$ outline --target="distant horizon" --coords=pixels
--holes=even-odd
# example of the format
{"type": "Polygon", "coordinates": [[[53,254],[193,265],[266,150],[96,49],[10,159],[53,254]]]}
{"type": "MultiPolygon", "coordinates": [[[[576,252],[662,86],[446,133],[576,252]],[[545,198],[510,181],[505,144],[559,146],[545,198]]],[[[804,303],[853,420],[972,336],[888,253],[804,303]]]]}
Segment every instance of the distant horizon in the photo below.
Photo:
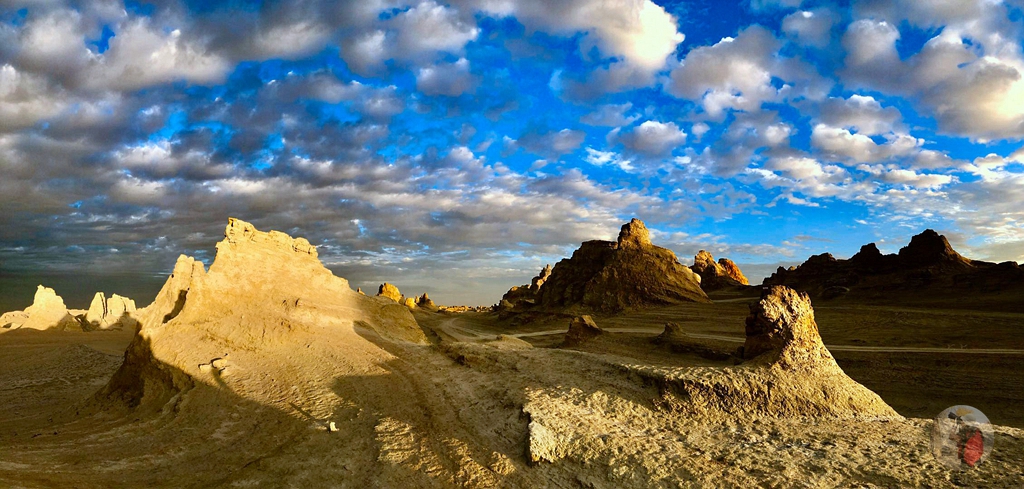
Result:
{"type": "MultiPolygon", "coordinates": [[[[94,295],[99,291],[109,295],[114,293],[134,299],[140,308],[152,301],[173,269],[173,264],[163,272],[156,271],[135,273],[114,271],[108,272],[92,270],[66,272],[57,270],[41,271],[0,269],[0,313],[23,309],[30,305],[38,284],[52,288],[64,299],[69,309],[87,309],[94,295]]],[[[546,262],[535,270],[518,275],[518,280],[510,275],[508,280],[477,281],[465,286],[462,292],[445,290],[434,285],[437,277],[423,277],[408,279],[397,277],[379,280],[353,279],[341,268],[325,265],[336,276],[347,280],[352,290],[362,289],[365,294],[374,295],[383,282],[394,284],[406,296],[418,296],[425,292],[439,305],[487,306],[498,303],[501,297],[510,287],[527,284],[546,265],[554,265],[563,258],[570,256],[571,252],[564,256],[546,262]]],[[[848,259],[857,252],[839,253],[826,248],[798,260],[770,263],[736,263],[752,285],[760,284],[780,267],[786,268],[801,264],[812,256],[827,253],[839,259],[848,259]]],[[[879,250],[884,254],[896,253],[909,242],[909,237],[906,242],[879,250]]],[[[682,265],[689,266],[693,264],[693,255],[681,255],[673,249],[682,265]]],[[[854,246],[857,251],[869,242],[854,246]]],[[[731,257],[716,255],[712,252],[715,259],[731,257]]],[[[208,270],[212,260],[203,264],[208,270]]]]}

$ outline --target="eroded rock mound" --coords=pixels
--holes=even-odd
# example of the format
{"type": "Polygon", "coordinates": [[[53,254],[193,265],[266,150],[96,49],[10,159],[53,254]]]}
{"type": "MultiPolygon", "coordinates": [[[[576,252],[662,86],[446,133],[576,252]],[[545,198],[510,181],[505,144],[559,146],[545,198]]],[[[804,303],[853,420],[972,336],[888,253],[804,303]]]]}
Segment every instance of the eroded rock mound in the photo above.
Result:
{"type": "Polygon", "coordinates": [[[685,302],[710,302],[700,285],[698,277],[687,267],[681,265],[672,251],[652,244],[646,226],[637,218],[622,226],[617,242],[599,241],[584,242],[570,258],[559,261],[536,294],[536,305],[546,309],[614,312],[629,308],[685,302]]]}
{"type": "MultiPolygon", "coordinates": [[[[751,305],[746,324],[747,339],[739,354],[748,362],[735,367],[712,369],[697,368],[673,371],[660,371],[656,381],[665,383],[665,402],[670,408],[713,419],[732,417],[786,417],[809,416],[844,417],[870,416],[899,417],[896,413],[874,393],[846,376],[822,342],[815,321],[809,297],[783,286],[774,286],[765,290],[760,301],[751,305]]],[[[638,370],[659,371],[659,369],[639,366],[638,370]]]]}
{"type": "Polygon", "coordinates": [[[603,334],[603,330],[595,323],[591,316],[587,315],[583,315],[572,318],[569,323],[569,327],[564,339],[563,346],[570,347],[574,347],[579,346],[592,339],[603,334]]]}
{"type": "Polygon", "coordinates": [[[103,399],[118,399],[132,406],[145,405],[159,407],[191,388],[197,375],[210,375],[196,368],[231,353],[233,372],[278,366],[288,368],[299,355],[309,355],[315,339],[323,338],[326,333],[375,348],[359,336],[423,343],[426,337],[407,308],[397,303],[358,294],[350,288],[347,281],[332,274],[319,260],[315,248],[302,238],[293,239],[284,233],[259,231],[246,222],[230,218],[223,241],[217,244],[217,256],[207,272],[202,263],[185,256],[179,258],[171,275],[153,303],[139,312],[140,329],[126,353],[124,362],[99,397],[103,399]]]}
{"type": "Polygon", "coordinates": [[[694,265],[689,268],[700,277],[700,284],[703,290],[712,291],[727,287],[744,286],[750,284],[736,264],[727,258],[722,258],[716,263],[710,252],[701,249],[694,258],[694,265]]]}
{"type": "Polygon", "coordinates": [[[1014,261],[997,264],[967,259],[956,252],[945,237],[930,229],[916,236],[896,254],[883,255],[873,243],[862,246],[858,253],[847,260],[838,259],[827,253],[813,256],[799,266],[786,269],[781,267],[771,276],[764,280],[764,285],[784,285],[807,292],[817,299],[829,299],[843,297],[876,301],[924,304],[954,300],[953,304],[975,304],[986,307],[992,306],[1006,310],[1024,310],[1024,304],[1019,299],[1024,290],[1024,271],[1014,261]]]}
{"type": "Polygon", "coordinates": [[[775,361],[783,360],[800,363],[816,362],[822,359],[831,359],[831,355],[822,343],[814,317],[810,299],[806,293],[799,293],[787,287],[775,286],[768,289],[759,301],[750,305],[750,312],[745,322],[746,339],[742,351],[742,358],[751,359],[766,353],[772,353],[778,356],[775,361]],[[801,358],[789,358],[797,355],[801,358]]]}

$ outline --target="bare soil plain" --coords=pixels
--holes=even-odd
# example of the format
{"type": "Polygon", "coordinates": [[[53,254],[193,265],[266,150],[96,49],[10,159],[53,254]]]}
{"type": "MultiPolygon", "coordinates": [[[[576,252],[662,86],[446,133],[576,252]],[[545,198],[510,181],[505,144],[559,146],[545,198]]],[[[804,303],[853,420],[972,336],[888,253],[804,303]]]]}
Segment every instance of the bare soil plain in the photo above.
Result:
{"type": "Polygon", "coordinates": [[[0,341],[0,487],[594,487],[1024,487],[1024,388],[1020,383],[1022,314],[904,308],[845,302],[814,304],[818,331],[842,370],[824,377],[814,368],[780,366],[733,355],[744,342],[744,322],[758,298],[728,293],[710,296],[714,302],[648,307],[593,318],[607,332],[572,349],[561,346],[570,316],[547,314],[523,322],[491,313],[446,314],[406,308],[387,298],[361,296],[324,269],[307,243],[232,221],[209,271],[183,257],[155,302],[140,312],[141,330],[88,332],[5,330],[0,341]],[[989,457],[975,469],[953,470],[936,461],[929,449],[932,416],[955,403],[982,409],[995,424],[996,443],[989,457]],[[850,399],[830,399],[832,385],[801,383],[801,377],[841,380],[842,371],[871,390],[850,391],[850,399]],[[792,383],[793,391],[774,391],[760,379],[792,383]],[[658,339],[668,321],[678,324],[681,334],[658,339]],[[738,403],[722,392],[746,396],[738,403]]]}

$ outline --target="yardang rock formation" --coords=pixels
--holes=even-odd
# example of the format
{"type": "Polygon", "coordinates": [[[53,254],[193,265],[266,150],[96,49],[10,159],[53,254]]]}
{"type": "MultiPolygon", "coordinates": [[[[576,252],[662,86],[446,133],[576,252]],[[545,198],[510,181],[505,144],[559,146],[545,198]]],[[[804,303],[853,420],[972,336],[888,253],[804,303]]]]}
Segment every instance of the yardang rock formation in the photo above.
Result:
{"type": "Polygon", "coordinates": [[[537,290],[535,302],[538,307],[549,310],[571,310],[613,312],[636,307],[684,302],[711,302],[699,285],[699,278],[687,267],[680,264],[672,251],[652,244],[647,228],[642,221],[634,218],[622,227],[617,240],[613,242],[596,240],[584,242],[570,258],[559,261],[552,269],[550,275],[537,290]]]}
{"type": "Polygon", "coordinates": [[[244,221],[230,218],[223,241],[217,244],[217,256],[207,273],[201,263],[185,256],[180,257],[171,276],[152,304],[139,313],[141,328],[126,352],[124,363],[101,394],[101,398],[122,400],[133,406],[150,403],[158,407],[196,384],[195,376],[201,374],[196,368],[230,352],[232,360],[240,369],[285,368],[295,364],[299,345],[303,347],[303,356],[316,353],[305,349],[339,335],[359,338],[359,334],[378,336],[389,341],[425,342],[424,335],[407,308],[387,298],[371,298],[354,292],[345,280],[335,276],[318,260],[315,248],[302,238],[294,239],[281,232],[262,232],[244,221]]]}

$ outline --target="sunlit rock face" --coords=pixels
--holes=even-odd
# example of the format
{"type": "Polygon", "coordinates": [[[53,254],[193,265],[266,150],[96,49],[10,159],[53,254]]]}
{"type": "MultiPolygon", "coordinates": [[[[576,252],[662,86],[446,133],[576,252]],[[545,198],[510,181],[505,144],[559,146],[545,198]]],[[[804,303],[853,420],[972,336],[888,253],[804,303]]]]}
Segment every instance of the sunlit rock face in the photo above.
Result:
{"type": "MultiPolygon", "coordinates": [[[[847,376],[821,341],[810,300],[807,295],[782,286],[775,286],[765,289],[760,300],[750,305],[750,314],[745,321],[746,341],[737,354],[747,361],[734,367],[711,369],[700,368],[667,370],[653,367],[641,367],[641,374],[662,385],[666,396],[665,402],[679,411],[711,420],[800,417],[804,416],[845,418],[866,416],[899,418],[896,412],[877,395],[847,376]]],[[[679,328],[666,326],[664,337],[671,336],[679,328]]]]}
{"type": "Polygon", "coordinates": [[[399,291],[398,287],[392,284],[385,282],[379,286],[377,297],[385,297],[390,299],[396,302],[403,302],[403,294],[399,291]]]}
{"type": "Polygon", "coordinates": [[[68,310],[62,298],[51,288],[39,285],[33,299],[33,303],[23,311],[14,311],[3,314],[0,318],[0,326],[6,330],[25,328],[39,330],[82,331],[82,323],[72,312],[68,310]]]}
{"type": "Polygon", "coordinates": [[[637,218],[622,226],[617,241],[585,241],[570,258],[559,261],[536,294],[536,305],[551,309],[575,308],[587,311],[618,311],[629,308],[685,302],[710,302],[699,283],[699,278],[687,267],[680,264],[672,251],[652,244],[646,226],[637,218]]]}
{"type": "Polygon", "coordinates": [[[722,258],[716,263],[711,253],[701,249],[694,258],[694,264],[689,268],[701,277],[700,283],[703,290],[712,291],[727,287],[744,286],[750,284],[736,264],[727,258],[722,258]]]}
{"type": "Polygon", "coordinates": [[[88,329],[121,329],[125,328],[132,329],[136,327],[137,319],[133,316],[137,315],[135,302],[131,299],[114,294],[108,299],[103,292],[97,292],[92,301],[83,321],[83,326],[88,329]]]}
{"type": "Polygon", "coordinates": [[[188,389],[194,379],[196,365],[210,365],[211,360],[232,353],[233,371],[255,372],[264,369],[288,368],[299,355],[309,355],[311,346],[333,338],[365,344],[359,333],[388,341],[425,342],[425,336],[405,306],[383,297],[368,297],[352,290],[346,280],[335,276],[319,261],[315,247],[303,238],[293,238],[283,233],[258,231],[252,224],[231,218],[209,271],[205,271],[202,263],[185,256],[179,258],[171,275],[153,303],[139,312],[140,331],[127,350],[124,363],[100,397],[121,400],[131,405],[166,402],[177,392],[188,389]],[[277,358],[273,365],[265,362],[270,358],[277,358]]]}

